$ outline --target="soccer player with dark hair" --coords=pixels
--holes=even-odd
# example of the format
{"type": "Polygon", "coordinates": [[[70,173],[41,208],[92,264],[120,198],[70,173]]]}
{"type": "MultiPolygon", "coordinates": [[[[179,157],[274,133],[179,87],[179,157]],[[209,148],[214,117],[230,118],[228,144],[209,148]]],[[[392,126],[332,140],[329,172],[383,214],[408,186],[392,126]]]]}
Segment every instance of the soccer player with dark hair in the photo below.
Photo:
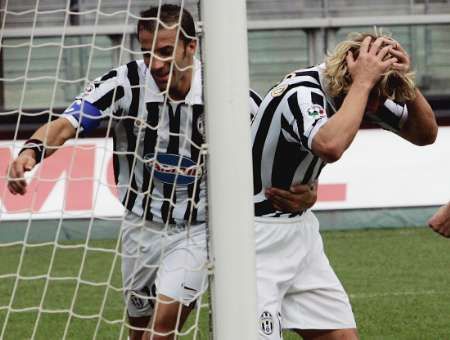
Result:
{"type": "MultiPolygon", "coordinates": [[[[437,133],[437,126],[432,108],[414,84],[408,55],[398,43],[389,37],[369,34],[356,34],[336,47],[328,56],[323,64],[311,68],[298,70],[288,75],[264,97],[252,126],[256,250],[257,272],[257,289],[260,339],[281,339],[282,329],[294,330],[305,339],[358,339],[356,325],[348,297],[332,269],[324,252],[317,219],[310,210],[292,214],[286,214],[274,208],[267,199],[264,192],[267,187],[289,188],[292,183],[314,183],[327,163],[337,162],[351,144],[364,119],[374,122],[417,145],[433,144],[437,133]]],[[[366,160],[370,160],[369,150],[366,160]]]]}
{"type": "MultiPolygon", "coordinates": [[[[112,127],[114,146],[114,170],[120,199],[126,209],[121,228],[123,286],[130,326],[130,340],[141,340],[145,328],[150,328],[151,339],[174,339],[200,294],[204,292],[207,281],[205,209],[205,192],[204,163],[200,148],[204,141],[201,65],[195,57],[197,42],[194,21],[190,13],[176,5],[162,5],[143,12],[136,28],[144,59],[133,61],[112,70],[88,85],[85,90],[59,118],[39,128],[25,144],[19,155],[8,169],[8,187],[13,194],[23,194],[27,191],[24,173],[52,154],[69,139],[94,130],[102,120],[107,120],[112,127]]],[[[316,200],[317,186],[300,185],[285,189],[267,188],[266,195],[275,207],[283,211],[294,212],[310,207],[316,200]]],[[[255,113],[260,101],[258,95],[251,90],[249,98],[251,114],[255,113]]]]}

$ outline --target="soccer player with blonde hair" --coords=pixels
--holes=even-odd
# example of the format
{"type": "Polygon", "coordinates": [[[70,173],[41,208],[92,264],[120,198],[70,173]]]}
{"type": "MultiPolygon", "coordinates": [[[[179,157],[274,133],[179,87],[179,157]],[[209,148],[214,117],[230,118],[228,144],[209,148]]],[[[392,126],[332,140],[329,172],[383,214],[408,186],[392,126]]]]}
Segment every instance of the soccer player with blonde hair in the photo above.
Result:
{"type": "Polygon", "coordinates": [[[432,109],[415,85],[409,57],[400,44],[388,36],[363,33],[357,33],[339,44],[326,58],[324,63],[315,67],[295,71],[288,75],[264,97],[252,126],[256,249],[259,328],[260,339],[270,340],[281,339],[282,329],[292,329],[305,339],[358,339],[356,325],[348,297],[342,285],[332,269],[324,252],[317,219],[309,209],[295,214],[286,214],[272,207],[263,193],[267,187],[289,188],[292,183],[310,184],[316,182],[325,164],[337,161],[351,144],[364,119],[374,122],[417,145],[433,144],[437,133],[437,126],[432,109]]]}

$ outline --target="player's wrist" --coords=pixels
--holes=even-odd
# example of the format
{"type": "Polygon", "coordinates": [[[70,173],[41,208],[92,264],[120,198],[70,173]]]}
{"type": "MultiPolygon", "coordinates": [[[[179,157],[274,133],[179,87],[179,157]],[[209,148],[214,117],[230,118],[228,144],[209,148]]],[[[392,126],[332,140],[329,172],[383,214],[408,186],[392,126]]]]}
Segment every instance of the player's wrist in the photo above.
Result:
{"type": "Polygon", "coordinates": [[[19,155],[26,152],[28,156],[34,154],[34,158],[36,162],[36,164],[40,162],[45,156],[45,149],[43,141],[42,141],[38,139],[28,139],[24,144],[22,148],[19,153],[19,155]]]}
{"type": "Polygon", "coordinates": [[[360,94],[369,94],[372,89],[376,83],[377,82],[374,82],[369,79],[364,79],[358,78],[354,80],[351,86],[356,91],[360,94]]]}

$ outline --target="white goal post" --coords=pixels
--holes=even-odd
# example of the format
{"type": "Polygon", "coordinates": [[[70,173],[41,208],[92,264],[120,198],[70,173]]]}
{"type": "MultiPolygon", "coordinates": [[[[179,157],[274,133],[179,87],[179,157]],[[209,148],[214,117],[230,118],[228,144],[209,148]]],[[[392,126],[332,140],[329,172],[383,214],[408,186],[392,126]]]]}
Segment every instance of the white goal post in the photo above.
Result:
{"type": "Polygon", "coordinates": [[[238,334],[239,339],[256,340],[256,307],[255,254],[252,195],[253,188],[250,146],[250,132],[248,126],[248,100],[249,78],[245,0],[207,0],[201,2],[204,42],[203,50],[205,75],[204,80],[206,123],[209,155],[208,170],[209,221],[211,226],[212,250],[214,257],[214,275],[212,279],[212,300],[214,333],[220,340],[233,339],[238,334]]]}

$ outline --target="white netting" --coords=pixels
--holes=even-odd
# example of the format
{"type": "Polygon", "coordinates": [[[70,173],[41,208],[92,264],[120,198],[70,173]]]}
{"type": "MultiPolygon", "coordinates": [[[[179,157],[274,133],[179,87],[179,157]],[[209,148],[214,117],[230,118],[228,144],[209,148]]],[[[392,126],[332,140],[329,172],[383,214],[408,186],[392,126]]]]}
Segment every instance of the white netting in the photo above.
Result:
{"type": "MultiPolygon", "coordinates": [[[[200,188],[204,190],[203,176],[204,152],[200,143],[203,131],[202,111],[196,97],[185,110],[196,117],[197,123],[183,119],[184,111],[178,112],[178,103],[171,106],[165,98],[153,112],[149,105],[137,106],[135,112],[111,109],[104,110],[108,116],[93,133],[94,138],[85,138],[78,127],[75,137],[61,146],[51,147],[49,132],[45,133],[44,143],[48,150],[58,150],[26,175],[28,186],[25,196],[10,194],[7,187],[7,165],[16,157],[24,142],[39,126],[59,117],[90,81],[122,65],[116,72],[119,78],[131,60],[142,59],[143,52],[135,34],[141,10],[162,5],[156,1],[83,0],[51,1],[28,0],[19,1],[1,1],[0,19],[1,27],[0,35],[2,64],[0,71],[1,84],[0,111],[3,139],[0,143],[0,272],[0,339],[126,339],[130,327],[124,302],[121,266],[123,258],[134,257],[122,249],[120,241],[123,231],[120,226],[124,219],[124,205],[139,215],[156,217],[158,209],[166,212],[160,229],[152,231],[160,244],[168,243],[174,232],[171,223],[176,221],[179,229],[185,227],[189,241],[191,225],[202,221],[200,188]],[[130,169],[128,178],[116,187],[113,168],[117,166],[130,169]],[[172,176],[171,180],[189,187],[188,196],[184,197],[178,186],[162,182],[161,173],[172,176]],[[160,115],[156,123],[146,117],[155,112],[160,115]],[[193,160],[183,153],[185,149],[198,155],[193,160]],[[152,137],[154,148],[149,151],[145,146],[152,137]],[[127,132],[135,135],[135,145],[131,144],[127,132]],[[115,126],[122,122],[124,129],[115,130],[115,126]],[[182,216],[186,222],[180,222],[175,216],[182,216]],[[167,125],[167,133],[158,133],[167,125]],[[169,158],[161,158],[159,154],[168,154],[169,158]],[[133,174],[139,166],[143,172],[133,174]],[[166,122],[164,116],[170,116],[172,120],[166,122]],[[154,193],[159,184],[161,193],[154,193]],[[178,153],[184,157],[171,157],[178,153]],[[114,134],[114,139],[106,137],[114,134]]],[[[177,334],[186,339],[208,339],[208,301],[198,292],[197,309],[193,310],[183,329],[177,334]]],[[[154,97],[146,81],[133,85],[129,76],[131,108],[133,104],[133,89],[139,88],[142,96],[154,97]]],[[[176,4],[188,9],[198,21],[197,0],[180,1],[176,4]]],[[[146,250],[146,239],[137,239],[137,257],[141,258],[146,250]]],[[[132,222],[142,235],[148,232],[148,226],[141,220],[132,222]]],[[[90,86],[99,87],[115,77],[104,77],[90,86]]],[[[165,258],[174,248],[162,246],[160,258],[165,258]]],[[[194,68],[172,63],[171,68],[181,71],[194,68]]],[[[143,264],[144,269],[158,268],[160,262],[143,264]]],[[[120,96],[116,87],[110,99],[113,103],[120,96]]],[[[151,50],[151,60],[163,60],[151,50]]],[[[209,263],[203,262],[195,270],[204,270],[209,263]]],[[[182,265],[165,269],[170,273],[182,265]]],[[[142,70],[137,64],[137,74],[142,70]]],[[[178,23],[174,28],[180,30],[178,23]]]]}

